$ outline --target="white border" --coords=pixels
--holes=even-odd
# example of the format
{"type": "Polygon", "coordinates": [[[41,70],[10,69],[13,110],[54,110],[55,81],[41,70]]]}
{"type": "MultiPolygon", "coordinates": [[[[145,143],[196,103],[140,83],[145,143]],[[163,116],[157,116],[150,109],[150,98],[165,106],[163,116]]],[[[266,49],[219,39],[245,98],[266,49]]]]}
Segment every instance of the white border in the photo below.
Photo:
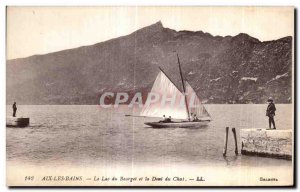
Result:
{"type": "MultiPolygon", "coordinates": [[[[24,1],[20,0],[2,0],[0,2],[1,6],[0,11],[0,40],[1,44],[0,49],[0,59],[1,63],[0,68],[0,88],[1,92],[0,97],[0,115],[1,131],[0,135],[1,141],[0,164],[0,187],[1,191],[15,190],[17,189],[8,189],[6,186],[6,174],[5,170],[6,160],[6,137],[5,133],[6,101],[5,93],[6,88],[5,79],[6,70],[5,65],[6,61],[5,56],[5,29],[6,19],[5,14],[6,6],[10,5],[11,6],[35,6],[39,5],[44,6],[84,6],[119,5],[125,5],[129,6],[142,5],[151,5],[174,6],[196,6],[194,5],[203,6],[294,6],[297,8],[299,8],[300,0],[275,0],[271,1],[255,0],[248,1],[244,0],[208,0],[204,1],[199,0],[197,1],[189,0],[185,1],[181,0],[154,0],[150,1],[132,0],[104,0],[100,1],[94,0],[74,0],[70,1],[54,0],[51,1],[31,0],[24,1]]],[[[58,191],[73,190],[75,189],[34,189],[36,191],[58,191]]],[[[299,145],[296,152],[298,161],[297,163],[299,166],[299,145]]],[[[300,87],[299,81],[297,81],[297,91],[300,87]]],[[[90,189],[81,188],[79,191],[85,191],[90,189]]],[[[297,137],[299,140],[299,131],[297,126],[297,137]]],[[[298,49],[295,54],[299,60],[298,49]]],[[[296,184],[297,182],[299,186],[299,177],[295,177],[297,178],[296,184]]],[[[299,74],[299,65],[297,68],[297,74],[299,74]]],[[[155,189],[145,189],[148,191],[151,191],[155,189]]],[[[130,191],[133,189],[125,189],[126,191],[130,191]]],[[[299,24],[299,20],[297,20],[297,27],[299,24]]],[[[296,118],[299,119],[299,112],[296,118]]],[[[258,190],[268,190],[266,189],[255,189],[258,190]]],[[[231,191],[231,188],[225,190],[231,191]]],[[[197,189],[200,190],[208,190],[206,189],[197,189]]],[[[294,43],[298,45],[298,41],[294,43]]],[[[32,189],[25,189],[31,191],[32,189]]],[[[181,191],[183,189],[176,189],[181,191]]],[[[99,190],[98,188],[93,190],[99,190]]],[[[172,190],[171,188],[166,190],[172,190]]],[[[116,190],[121,190],[119,189],[113,189],[116,190]]],[[[295,62],[295,67],[297,64],[295,62]]]]}

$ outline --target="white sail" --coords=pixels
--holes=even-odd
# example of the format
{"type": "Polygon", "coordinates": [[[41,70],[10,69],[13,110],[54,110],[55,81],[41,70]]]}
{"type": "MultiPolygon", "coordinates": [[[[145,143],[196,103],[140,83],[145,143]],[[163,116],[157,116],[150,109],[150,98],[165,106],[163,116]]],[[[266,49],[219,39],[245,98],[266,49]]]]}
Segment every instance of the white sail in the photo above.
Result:
{"type": "Polygon", "coordinates": [[[171,81],[162,71],[160,71],[153,85],[150,96],[149,95],[140,115],[142,116],[155,117],[160,117],[162,118],[164,114],[167,117],[171,116],[173,120],[174,119],[186,119],[188,118],[187,114],[186,107],[184,100],[184,96],[171,81]],[[155,94],[159,96],[158,100],[154,102],[150,102],[151,98],[151,94],[155,94]],[[171,101],[172,99],[173,97],[173,101],[171,101]]]}
{"type": "MultiPolygon", "coordinates": [[[[192,114],[196,114],[197,118],[202,120],[206,119],[210,119],[210,115],[209,114],[202,103],[201,102],[199,98],[194,90],[187,81],[185,83],[186,89],[187,105],[188,103],[189,113],[192,114]]],[[[192,117],[191,115],[191,119],[193,119],[192,117]]]]}

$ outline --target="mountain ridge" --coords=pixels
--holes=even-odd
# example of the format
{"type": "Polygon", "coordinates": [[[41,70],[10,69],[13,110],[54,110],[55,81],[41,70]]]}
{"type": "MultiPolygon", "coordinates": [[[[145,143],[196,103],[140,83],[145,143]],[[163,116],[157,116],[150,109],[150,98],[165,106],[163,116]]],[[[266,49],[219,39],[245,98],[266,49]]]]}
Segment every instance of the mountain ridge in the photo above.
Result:
{"type": "Polygon", "coordinates": [[[143,90],[143,92],[149,91],[158,72],[158,67],[162,67],[176,83],[180,83],[178,78],[177,59],[173,51],[178,50],[184,74],[204,102],[211,103],[263,103],[267,97],[272,96],[280,103],[291,103],[291,97],[292,37],[288,36],[273,41],[262,41],[243,33],[233,36],[213,36],[202,31],[177,31],[163,27],[161,21],[126,35],[90,45],[39,55],[35,55],[11,60],[7,60],[7,102],[10,103],[14,100],[27,104],[97,104],[99,97],[103,92],[111,90],[115,91],[126,91],[130,92],[143,90]],[[278,76],[281,76],[267,84],[265,83],[278,76]],[[223,81],[216,80],[219,76],[223,81]]]}
{"type": "Polygon", "coordinates": [[[179,33],[181,32],[196,33],[206,34],[212,37],[220,38],[218,37],[224,38],[228,38],[236,37],[241,35],[245,35],[258,41],[262,43],[265,42],[270,42],[279,40],[287,38],[292,38],[292,36],[287,36],[283,37],[273,40],[261,41],[258,39],[246,33],[240,33],[234,36],[230,35],[223,36],[217,35],[215,35],[215,36],[207,32],[200,31],[196,31],[182,30],[177,31],[173,29],[165,27],[163,27],[163,25],[161,21],[159,21],[151,25],[144,27],[126,35],[121,36],[110,39],[92,44],[84,45],[77,47],[69,48],[61,50],[50,52],[48,53],[36,54],[28,56],[9,59],[5,60],[7,61],[11,61],[19,59],[25,59],[31,57],[37,56],[41,56],[45,55],[59,52],[64,51],[76,49],[91,46],[93,46],[120,38],[126,36],[130,35],[137,32],[137,31],[148,27],[155,26],[159,23],[161,24],[162,28],[167,29],[169,29],[179,33]]]}

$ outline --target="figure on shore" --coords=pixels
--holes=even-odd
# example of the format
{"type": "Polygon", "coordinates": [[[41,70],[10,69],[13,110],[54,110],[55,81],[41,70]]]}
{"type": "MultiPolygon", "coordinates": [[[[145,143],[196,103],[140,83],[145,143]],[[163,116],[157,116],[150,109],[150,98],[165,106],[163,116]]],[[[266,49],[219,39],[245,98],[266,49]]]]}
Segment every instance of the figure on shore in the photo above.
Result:
{"type": "Polygon", "coordinates": [[[268,106],[266,112],[266,116],[270,117],[269,118],[269,127],[271,130],[271,124],[273,124],[273,128],[276,129],[274,118],[276,109],[275,104],[274,105],[273,100],[271,96],[268,100],[269,105],[268,106]]]}
{"type": "Polygon", "coordinates": [[[16,102],[14,102],[12,107],[13,109],[13,117],[17,117],[16,116],[17,109],[16,102]]]}

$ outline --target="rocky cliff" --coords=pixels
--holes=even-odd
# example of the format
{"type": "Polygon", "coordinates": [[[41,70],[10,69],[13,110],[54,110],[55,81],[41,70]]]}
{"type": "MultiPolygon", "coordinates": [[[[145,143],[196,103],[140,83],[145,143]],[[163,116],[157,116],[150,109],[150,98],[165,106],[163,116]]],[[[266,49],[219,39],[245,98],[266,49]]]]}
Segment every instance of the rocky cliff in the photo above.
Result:
{"type": "Polygon", "coordinates": [[[175,51],[179,54],[184,76],[190,83],[204,103],[264,103],[269,96],[273,97],[276,103],[290,103],[292,98],[292,37],[285,37],[277,40],[262,42],[257,39],[242,33],[236,36],[213,36],[208,33],[187,31],[176,31],[165,27],[159,22],[128,35],[92,45],[41,55],[36,55],[25,58],[7,60],[7,104],[16,101],[20,104],[98,104],[100,95],[106,91],[125,91],[132,95],[136,90],[145,93],[149,91],[159,71],[158,67],[162,68],[179,87],[180,79],[175,51]]]}

